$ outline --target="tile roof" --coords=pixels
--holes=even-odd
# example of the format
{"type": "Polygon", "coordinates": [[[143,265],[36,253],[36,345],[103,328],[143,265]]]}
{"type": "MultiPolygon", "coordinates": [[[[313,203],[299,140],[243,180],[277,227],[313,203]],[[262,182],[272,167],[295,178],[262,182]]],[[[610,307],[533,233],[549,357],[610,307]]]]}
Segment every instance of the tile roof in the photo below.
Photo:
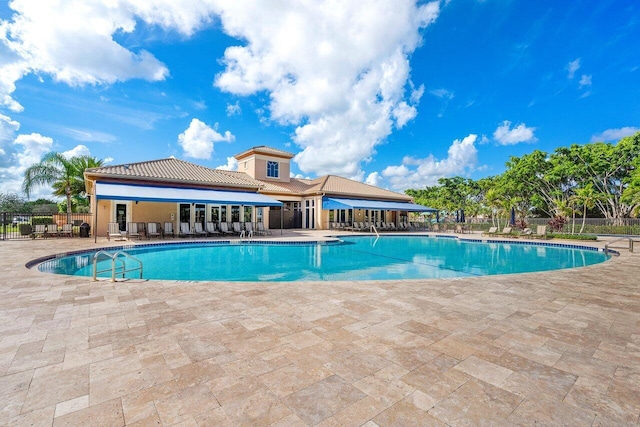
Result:
{"type": "Polygon", "coordinates": [[[335,175],[327,175],[314,179],[305,179],[291,178],[290,182],[263,181],[254,179],[244,173],[210,168],[174,158],[166,158],[157,160],[117,165],[110,165],[85,170],[86,175],[94,179],[107,178],[147,181],[167,182],[215,186],[249,188],[260,189],[260,193],[279,194],[289,194],[295,196],[325,194],[329,196],[384,199],[400,201],[410,201],[412,197],[335,175]]]}
{"type": "Polygon", "coordinates": [[[174,158],[163,159],[118,165],[110,165],[85,170],[87,175],[108,178],[114,178],[140,180],[153,180],[158,181],[227,186],[236,187],[247,187],[258,188],[262,187],[263,183],[253,179],[245,173],[214,169],[174,158]]]}
{"type": "Polygon", "coordinates": [[[240,159],[254,153],[261,154],[271,155],[279,157],[284,157],[290,159],[294,157],[294,154],[283,150],[281,150],[266,146],[255,146],[238,154],[234,156],[236,159],[240,159]]]}
{"type": "Polygon", "coordinates": [[[264,193],[288,193],[300,195],[325,194],[331,196],[350,196],[360,198],[368,198],[385,199],[403,201],[412,201],[411,197],[404,194],[398,193],[339,176],[331,175],[326,175],[312,180],[291,178],[290,183],[266,181],[264,186],[260,191],[264,193]]]}

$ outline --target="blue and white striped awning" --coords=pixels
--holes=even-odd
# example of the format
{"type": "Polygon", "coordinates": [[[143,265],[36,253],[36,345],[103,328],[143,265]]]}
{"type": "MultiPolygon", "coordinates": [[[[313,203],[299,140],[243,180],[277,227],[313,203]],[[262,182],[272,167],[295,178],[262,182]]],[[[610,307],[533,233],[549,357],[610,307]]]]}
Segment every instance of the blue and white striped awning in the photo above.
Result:
{"type": "Polygon", "coordinates": [[[258,193],[252,192],[217,190],[139,185],[133,184],[120,184],[96,182],[96,199],[101,200],[118,200],[160,202],[195,203],[226,204],[260,206],[282,206],[282,202],[258,193]]]}
{"type": "Polygon", "coordinates": [[[366,209],[383,210],[396,211],[419,212],[436,212],[436,209],[431,208],[413,203],[405,202],[397,202],[376,200],[360,199],[333,198],[327,197],[323,197],[322,206],[323,210],[340,209],[366,209]]]}

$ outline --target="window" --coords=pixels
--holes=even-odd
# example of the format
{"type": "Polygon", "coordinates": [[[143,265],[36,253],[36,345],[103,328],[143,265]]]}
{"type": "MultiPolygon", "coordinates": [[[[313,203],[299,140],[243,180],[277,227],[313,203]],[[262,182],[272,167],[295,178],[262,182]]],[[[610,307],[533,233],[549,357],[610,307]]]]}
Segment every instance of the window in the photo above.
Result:
{"type": "Polygon", "coordinates": [[[275,161],[267,161],[267,177],[274,178],[278,178],[279,176],[279,163],[275,161]]]}
{"type": "Polygon", "coordinates": [[[190,224],[191,222],[191,208],[190,204],[180,204],[179,207],[179,216],[180,222],[185,222],[190,224]]]}
{"type": "Polygon", "coordinates": [[[231,208],[231,222],[240,222],[240,206],[236,205],[232,205],[231,208]]]}

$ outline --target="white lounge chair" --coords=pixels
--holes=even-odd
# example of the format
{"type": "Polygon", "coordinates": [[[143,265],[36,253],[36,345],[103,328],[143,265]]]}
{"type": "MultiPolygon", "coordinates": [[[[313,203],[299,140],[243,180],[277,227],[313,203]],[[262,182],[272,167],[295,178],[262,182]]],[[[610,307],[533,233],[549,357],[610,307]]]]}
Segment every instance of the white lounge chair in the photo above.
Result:
{"type": "Polygon", "coordinates": [[[48,237],[47,232],[46,225],[44,224],[35,224],[33,234],[33,238],[35,238],[39,236],[44,238],[48,237]]]}
{"type": "Polygon", "coordinates": [[[233,230],[233,234],[239,235],[242,233],[242,229],[240,223],[238,222],[233,222],[232,224],[233,230]]]}
{"type": "Polygon", "coordinates": [[[487,235],[491,236],[492,235],[496,235],[498,231],[498,228],[495,226],[493,226],[489,228],[488,231],[482,233],[482,235],[487,235]]]}
{"type": "Polygon", "coordinates": [[[206,232],[211,236],[220,235],[220,233],[216,228],[216,226],[214,222],[207,222],[206,225],[206,232]]]}
{"type": "Polygon", "coordinates": [[[109,241],[113,238],[117,241],[126,240],[126,238],[120,230],[119,228],[119,224],[117,222],[113,222],[108,224],[108,232],[107,236],[109,241]]]}
{"type": "Polygon", "coordinates": [[[162,232],[163,237],[172,236],[170,237],[175,237],[175,233],[173,227],[173,222],[164,222],[164,226],[162,232]]]}
{"type": "Polygon", "coordinates": [[[259,222],[257,224],[257,233],[264,235],[270,235],[271,233],[271,231],[267,229],[265,229],[264,224],[265,223],[259,222]]]}
{"type": "Polygon", "coordinates": [[[191,237],[195,235],[191,230],[189,223],[185,222],[181,222],[180,225],[179,237],[191,237]]]}
{"type": "Polygon", "coordinates": [[[221,222],[220,225],[220,232],[226,235],[233,234],[233,232],[228,229],[228,224],[225,222],[221,222]]]}
{"type": "Polygon", "coordinates": [[[134,238],[140,239],[141,235],[138,230],[138,223],[134,222],[129,222],[127,225],[127,235],[130,239],[136,237],[134,238]]]}
{"type": "Polygon", "coordinates": [[[73,235],[73,225],[71,224],[63,224],[61,229],[58,233],[59,236],[65,236],[72,237],[73,235]]]}
{"type": "Polygon", "coordinates": [[[194,234],[197,236],[206,237],[208,234],[208,232],[203,229],[202,223],[198,222],[197,221],[194,225],[194,234]]]}
{"type": "Polygon", "coordinates": [[[152,222],[151,222],[147,224],[147,236],[150,240],[151,237],[155,237],[159,238],[161,237],[161,233],[158,229],[158,223],[152,222]]]}
{"type": "Polygon", "coordinates": [[[538,227],[537,225],[537,230],[535,234],[532,234],[532,237],[543,239],[546,239],[547,237],[547,229],[546,225],[539,225],[538,227]]]}

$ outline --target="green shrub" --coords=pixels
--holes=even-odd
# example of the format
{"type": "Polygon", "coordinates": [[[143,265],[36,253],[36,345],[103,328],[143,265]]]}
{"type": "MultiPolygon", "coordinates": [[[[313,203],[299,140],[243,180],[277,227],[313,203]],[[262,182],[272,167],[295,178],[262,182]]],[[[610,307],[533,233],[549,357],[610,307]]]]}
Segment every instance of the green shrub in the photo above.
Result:
{"type": "Polygon", "coordinates": [[[29,224],[19,224],[20,235],[25,236],[32,234],[32,226],[29,224]]]}
{"type": "Polygon", "coordinates": [[[47,225],[54,224],[53,219],[53,218],[48,216],[46,217],[40,217],[34,216],[32,219],[32,224],[34,225],[39,224],[43,224],[47,225]]]}
{"type": "Polygon", "coordinates": [[[573,240],[590,241],[594,241],[598,240],[596,235],[586,234],[578,234],[556,233],[551,233],[553,234],[548,234],[548,237],[552,238],[565,239],[573,240]]]}

